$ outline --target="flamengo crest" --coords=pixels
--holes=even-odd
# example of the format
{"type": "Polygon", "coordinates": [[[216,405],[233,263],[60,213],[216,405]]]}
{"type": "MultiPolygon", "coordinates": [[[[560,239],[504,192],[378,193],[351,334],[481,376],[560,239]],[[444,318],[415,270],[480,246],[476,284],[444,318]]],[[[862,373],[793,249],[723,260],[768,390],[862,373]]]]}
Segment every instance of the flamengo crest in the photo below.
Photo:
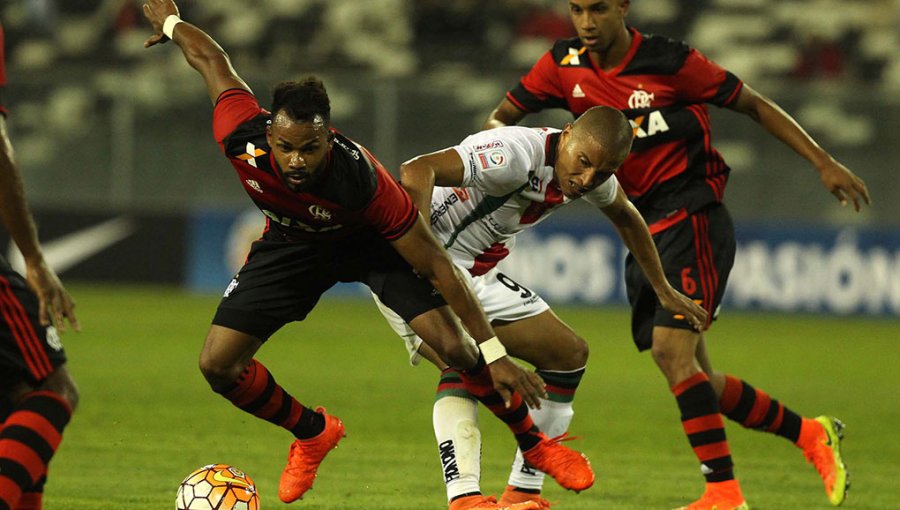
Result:
{"type": "Polygon", "coordinates": [[[332,219],[332,215],[330,211],[324,208],[319,205],[314,204],[309,207],[308,210],[313,217],[318,220],[323,221],[329,221],[332,219]]]}
{"type": "Polygon", "coordinates": [[[654,94],[643,90],[634,90],[628,100],[628,106],[633,109],[640,108],[648,108],[652,106],[652,102],[654,99],[654,94]]]}

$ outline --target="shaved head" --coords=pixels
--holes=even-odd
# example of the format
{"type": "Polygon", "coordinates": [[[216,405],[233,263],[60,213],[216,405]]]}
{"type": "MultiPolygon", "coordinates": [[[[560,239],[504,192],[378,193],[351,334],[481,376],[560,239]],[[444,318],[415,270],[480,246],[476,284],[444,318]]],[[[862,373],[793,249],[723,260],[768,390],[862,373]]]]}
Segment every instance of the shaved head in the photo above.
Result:
{"type": "Polygon", "coordinates": [[[625,116],[617,109],[605,106],[595,106],[583,113],[574,123],[572,129],[573,137],[588,142],[592,142],[598,145],[609,159],[610,161],[619,162],[613,166],[618,167],[625,159],[630,151],[633,137],[634,130],[625,116]]]}

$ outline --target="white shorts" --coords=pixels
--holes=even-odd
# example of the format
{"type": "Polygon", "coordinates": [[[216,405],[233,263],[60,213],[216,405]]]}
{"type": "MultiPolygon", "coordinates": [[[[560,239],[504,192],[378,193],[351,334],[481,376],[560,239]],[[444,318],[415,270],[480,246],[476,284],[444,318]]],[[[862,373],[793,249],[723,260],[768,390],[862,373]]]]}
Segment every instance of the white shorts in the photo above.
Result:
{"type": "MultiPolygon", "coordinates": [[[[535,316],[549,309],[549,305],[535,292],[522,286],[501,272],[496,267],[481,276],[473,277],[466,271],[462,271],[481,304],[489,321],[504,321],[511,322],[535,316]]],[[[411,365],[417,365],[421,360],[418,349],[422,341],[403,319],[386,306],[373,294],[373,299],[393,330],[404,340],[411,365]]]]}

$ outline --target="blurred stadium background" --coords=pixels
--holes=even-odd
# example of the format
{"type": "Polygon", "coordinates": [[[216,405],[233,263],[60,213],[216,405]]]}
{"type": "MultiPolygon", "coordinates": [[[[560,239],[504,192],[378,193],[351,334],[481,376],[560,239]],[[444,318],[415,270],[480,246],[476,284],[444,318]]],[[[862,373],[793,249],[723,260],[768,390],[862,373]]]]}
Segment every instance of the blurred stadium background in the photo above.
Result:
{"type": "MultiPolygon", "coordinates": [[[[0,17],[6,30],[11,134],[49,258],[73,290],[87,332],[65,339],[85,400],[60,453],[48,491],[51,508],[94,510],[167,507],[182,476],[204,462],[236,462],[256,479],[271,506],[286,439],[266,424],[241,416],[208,390],[195,368],[195,355],[219,295],[260,229],[260,219],[210,136],[211,110],[201,81],[173,46],[143,50],[148,31],[136,0],[1,0],[0,17]],[[125,491],[116,481],[137,467],[123,452],[140,459],[141,478],[125,491]],[[224,424],[222,433],[208,431],[210,422],[224,424]]],[[[715,142],[733,169],[726,199],[736,220],[739,250],[726,304],[747,313],[728,314],[716,331],[717,358],[807,412],[835,411],[851,426],[850,458],[857,482],[852,509],[895,507],[899,452],[896,440],[900,322],[900,186],[896,184],[900,123],[900,0],[632,0],[630,22],[640,29],[686,40],[784,106],[836,157],[866,180],[875,203],[857,215],[838,206],[806,163],[743,117],[712,108],[715,142]]],[[[490,110],[555,39],[572,34],[564,0],[183,0],[182,15],[216,37],[264,104],[274,83],[315,73],[327,81],[337,127],[371,149],[393,171],[407,158],[451,145],[479,127],[490,110]]],[[[658,372],[631,348],[621,282],[622,248],[604,219],[586,208],[572,207],[523,237],[508,270],[522,283],[536,289],[591,342],[594,354],[573,427],[604,476],[600,492],[614,509],[669,507],[695,495],[700,483],[658,372]]],[[[401,348],[368,302],[323,305],[307,323],[290,327],[261,354],[285,386],[315,396],[353,425],[354,439],[342,447],[305,508],[343,508],[328,496],[340,493],[351,508],[439,508],[443,489],[435,469],[428,406],[435,375],[427,369],[407,370],[401,348]],[[395,408],[422,403],[398,421],[395,408]],[[333,384],[338,365],[343,384],[333,384]]],[[[755,508],[825,508],[818,480],[787,445],[775,452],[758,447],[759,436],[735,432],[733,443],[755,508]]],[[[505,477],[508,450],[493,455],[486,440],[485,477],[494,492],[505,477]]],[[[559,112],[529,117],[529,124],[562,126],[569,116],[559,112]]],[[[574,498],[554,492],[570,508],[597,508],[593,496],[574,498]]],[[[508,437],[486,422],[486,437],[508,437]]],[[[353,286],[333,294],[363,294],[353,286]]]]}
{"type": "MultiPolygon", "coordinates": [[[[62,274],[72,279],[173,283],[201,290],[220,290],[258,228],[256,215],[242,216],[249,204],[240,185],[219,154],[210,134],[210,109],[200,80],[173,47],[142,49],[148,31],[136,0],[7,0],[0,12],[7,31],[10,123],[30,197],[42,225],[44,239],[87,229],[108,242],[101,254],[70,256],[62,274]]],[[[807,164],[744,117],[713,109],[715,142],[734,170],[726,199],[736,219],[742,248],[728,301],[737,307],[893,315],[900,310],[900,187],[895,184],[900,103],[900,0],[657,0],[632,2],[630,22],[643,30],[683,38],[783,105],[835,156],[866,180],[875,202],[858,215],[836,206],[807,164]]],[[[184,17],[209,31],[229,51],[236,68],[265,102],[274,83],[314,73],[324,77],[332,97],[335,126],[371,148],[393,172],[405,158],[451,145],[476,129],[504,94],[556,38],[572,35],[565,2],[553,0],[459,1],[417,0],[197,0],[181,2],[184,17]]],[[[586,272],[615,274],[621,253],[605,222],[576,207],[524,240],[555,269],[532,276],[524,255],[510,261],[524,280],[556,301],[621,302],[621,286],[616,276],[586,272]],[[579,264],[566,259],[570,247],[582,247],[587,255],[579,264]]],[[[529,117],[528,123],[560,126],[570,118],[563,112],[529,117]]]]}

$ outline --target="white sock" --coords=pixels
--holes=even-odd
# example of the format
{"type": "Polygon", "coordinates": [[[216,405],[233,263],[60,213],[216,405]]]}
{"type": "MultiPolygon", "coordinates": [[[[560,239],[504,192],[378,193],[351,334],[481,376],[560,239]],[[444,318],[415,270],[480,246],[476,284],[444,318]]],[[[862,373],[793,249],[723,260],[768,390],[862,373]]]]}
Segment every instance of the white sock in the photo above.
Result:
{"type": "Polygon", "coordinates": [[[475,399],[455,396],[446,396],[437,400],[433,407],[433,425],[446,488],[448,501],[462,494],[480,492],[480,471],[481,435],[477,420],[477,403],[475,399]]]}
{"type": "MultiPolygon", "coordinates": [[[[546,436],[551,438],[566,432],[573,417],[574,413],[572,402],[562,403],[541,399],[541,409],[530,409],[530,413],[536,425],[546,436]]],[[[544,478],[544,473],[529,466],[525,462],[520,449],[517,450],[508,481],[508,485],[526,489],[541,490],[544,478]]]]}

